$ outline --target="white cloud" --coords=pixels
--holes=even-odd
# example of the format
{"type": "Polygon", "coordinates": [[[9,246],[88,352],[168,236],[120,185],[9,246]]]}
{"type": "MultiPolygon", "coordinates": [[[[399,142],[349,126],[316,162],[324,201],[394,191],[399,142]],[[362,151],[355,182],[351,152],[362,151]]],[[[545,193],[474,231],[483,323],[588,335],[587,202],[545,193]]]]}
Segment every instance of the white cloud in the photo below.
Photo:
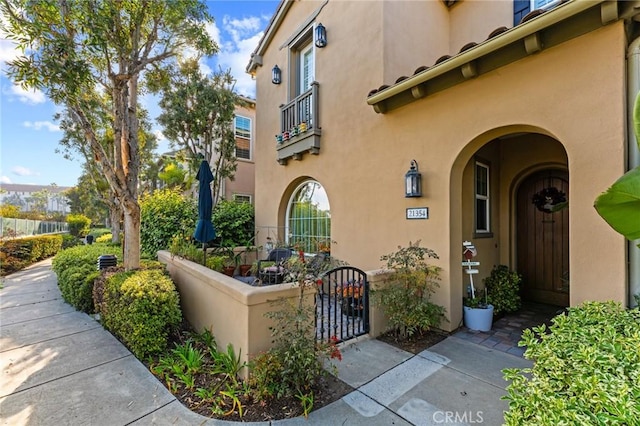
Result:
{"type": "Polygon", "coordinates": [[[212,38],[218,43],[220,50],[217,56],[217,63],[223,70],[230,69],[233,76],[236,80],[235,88],[238,93],[250,97],[255,98],[255,84],[250,75],[246,73],[246,67],[249,62],[252,53],[258,44],[261,38],[263,33],[260,29],[262,25],[263,21],[268,22],[269,17],[249,17],[241,19],[224,16],[222,20],[222,30],[215,24],[208,25],[207,29],[212,38]]]}
{"type": "Polygon", "coordinates": [[[11,169],[12,173],[19,176],[39,176],[39,173],[35,172],[30,169],[20,166],[16,166],[11,169]]]}
{"type": "Polygon", "coordinates": [[[12,86],[7,90],[3,90],[4,93],[8,95],[13,97],[17,97],[19,101],[30,105],[43,103],[47,100],[43,92],[36,90],[26,90],[16,84],[12,84],[12,86]]]}
{"type": "Polygon", "coordinates": [[[14,59],[18,56],[18,51],[16,50],[15,43],[9,40],[5,39],[0,39],[0,61],[5,62],[10,61],[14,59]]]}
{"type": "Polygon", "coordinates": [[[57,125],[49,121],[37,121],[33,122],[29,121],[25,121],[24,123],[23,121],[23,126],[28,128],[32,128],[39,131],[39,130],[46,129],[51,132],[53,132],[60,131],[60,127],[57,125]]]}
{"type": "Polygon", "coordinates": [[[1,177],[0,175],[0,183],[11,184],[12,182],[10,178],[6,176],[2,175],[1,177]]]}

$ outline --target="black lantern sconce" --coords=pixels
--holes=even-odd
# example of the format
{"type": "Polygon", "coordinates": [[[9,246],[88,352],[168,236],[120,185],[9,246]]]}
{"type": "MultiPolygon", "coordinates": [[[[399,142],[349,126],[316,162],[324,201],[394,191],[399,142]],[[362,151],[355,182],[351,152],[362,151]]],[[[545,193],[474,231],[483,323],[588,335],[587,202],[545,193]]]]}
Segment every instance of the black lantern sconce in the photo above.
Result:
{"type": "Polygon", "coordinates": [[[272,83],[278,85],[281,83],[281,72],[280,68],[276,65],[275,65],[272,70],[272,83]]]}
{"type": "Polygon", "coordinates": [[[316,47],[321,48],[325,47],[327,45],[327,41],[326,28],[320,23],[317,24],[315,31],[315,43],[316,47]]]}
{"type": "Polygon", "coordinates": [[[420,197],[422,196],[421,187],[421,174],[418,170],[418,164],[414,159],[411,162],[410,168],[405,175],[405,198],[420,197]]]}

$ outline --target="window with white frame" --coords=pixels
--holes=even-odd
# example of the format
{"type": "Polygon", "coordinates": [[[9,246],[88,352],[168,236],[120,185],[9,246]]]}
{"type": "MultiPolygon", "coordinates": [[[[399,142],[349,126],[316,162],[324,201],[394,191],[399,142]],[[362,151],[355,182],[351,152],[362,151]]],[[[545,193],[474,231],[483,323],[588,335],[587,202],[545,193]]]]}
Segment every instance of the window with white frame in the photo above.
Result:
{"type": "Polygon", "coordinates": [[[562,1],[560,0],[529,0],[531,1],[530,6],[531,6],[531,10],[542,9],[549,9],[556,6],[557,5],[562,1]]]}
{"type": "Polygon", "coordinates": [[[310,89],[314,78],[314,47],[313,43],[309,42],[300,49],[298,57],[299,62],[298,69],[298,74],[300,78],[299,85],[299,94],[303,93],[310,89]]]}
{"type": "Polygon", "coordinates": [[[252,202],[252,198],[251,195],[241,194],[233,194],[233,200],[238,203],[250,203],[252,202]]]}
{"type": "Polygon", "coordinates": [[[486,163],[475,161],[475,175],[474,179],[475,187],[475,229],[476,233],[490,233],[490,193],[489,178],[490,166],[486,163]]]}
{"type": "Polygon", "coordinates": [[[331,216],[329,202],[326,192],[320,183],[312,180],[308,180],[300,185],[293,193],[288,205],[286,222],[287,226],[286,234],[288,244],[299,248],[308,253],[314,253],[318,251],[320,245],[330,244],[331,216]]]}
{"type": "Polygon", "coordinates": [[[235,116],[234,121],[234,128],[236,143],[236,158],[247,159],[251,159],[251,119],[243,116],[235,116]]]}

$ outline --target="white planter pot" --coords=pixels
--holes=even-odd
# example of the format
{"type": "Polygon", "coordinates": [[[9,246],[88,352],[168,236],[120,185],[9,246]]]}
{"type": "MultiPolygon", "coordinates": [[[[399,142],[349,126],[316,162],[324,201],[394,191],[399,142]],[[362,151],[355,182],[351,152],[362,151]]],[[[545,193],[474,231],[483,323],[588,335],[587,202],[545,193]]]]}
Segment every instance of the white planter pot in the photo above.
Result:
{"type": "Polygon", "coordinates": [[[493,317],[494,308],[493,305],[488,305],[487,308],[472,308],[464,306],[464,325],[468,328],[472,330],[483,331],[487,331],[491,330],[493,317]]]}

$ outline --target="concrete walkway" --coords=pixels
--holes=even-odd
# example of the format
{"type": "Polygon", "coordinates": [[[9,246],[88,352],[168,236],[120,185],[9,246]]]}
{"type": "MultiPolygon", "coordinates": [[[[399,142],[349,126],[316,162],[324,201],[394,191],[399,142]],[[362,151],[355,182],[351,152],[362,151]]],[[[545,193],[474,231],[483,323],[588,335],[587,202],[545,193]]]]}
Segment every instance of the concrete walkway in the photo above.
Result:
{"type": "MultiPolygon", "coordinates": [[[[236,423],[206,418],[188,410],[116,339],[88,315],[78,312],[63,301],[49,259],[5,278],[0,294],[0,425],[228,425],[236,423]]],[[[507,402],[500,400],[506,385],[499,370],[509,367],[526,367],[530,361],[452,336],[416,356],[376,340],[359,340],[343,348],[343,359],[338,368],[338,377],[357,389],[337,402],[311,413],[308,419],[300,418],[271,422],[280,425],[454,425],[474,424],[500,425],[507,402]]]]}

